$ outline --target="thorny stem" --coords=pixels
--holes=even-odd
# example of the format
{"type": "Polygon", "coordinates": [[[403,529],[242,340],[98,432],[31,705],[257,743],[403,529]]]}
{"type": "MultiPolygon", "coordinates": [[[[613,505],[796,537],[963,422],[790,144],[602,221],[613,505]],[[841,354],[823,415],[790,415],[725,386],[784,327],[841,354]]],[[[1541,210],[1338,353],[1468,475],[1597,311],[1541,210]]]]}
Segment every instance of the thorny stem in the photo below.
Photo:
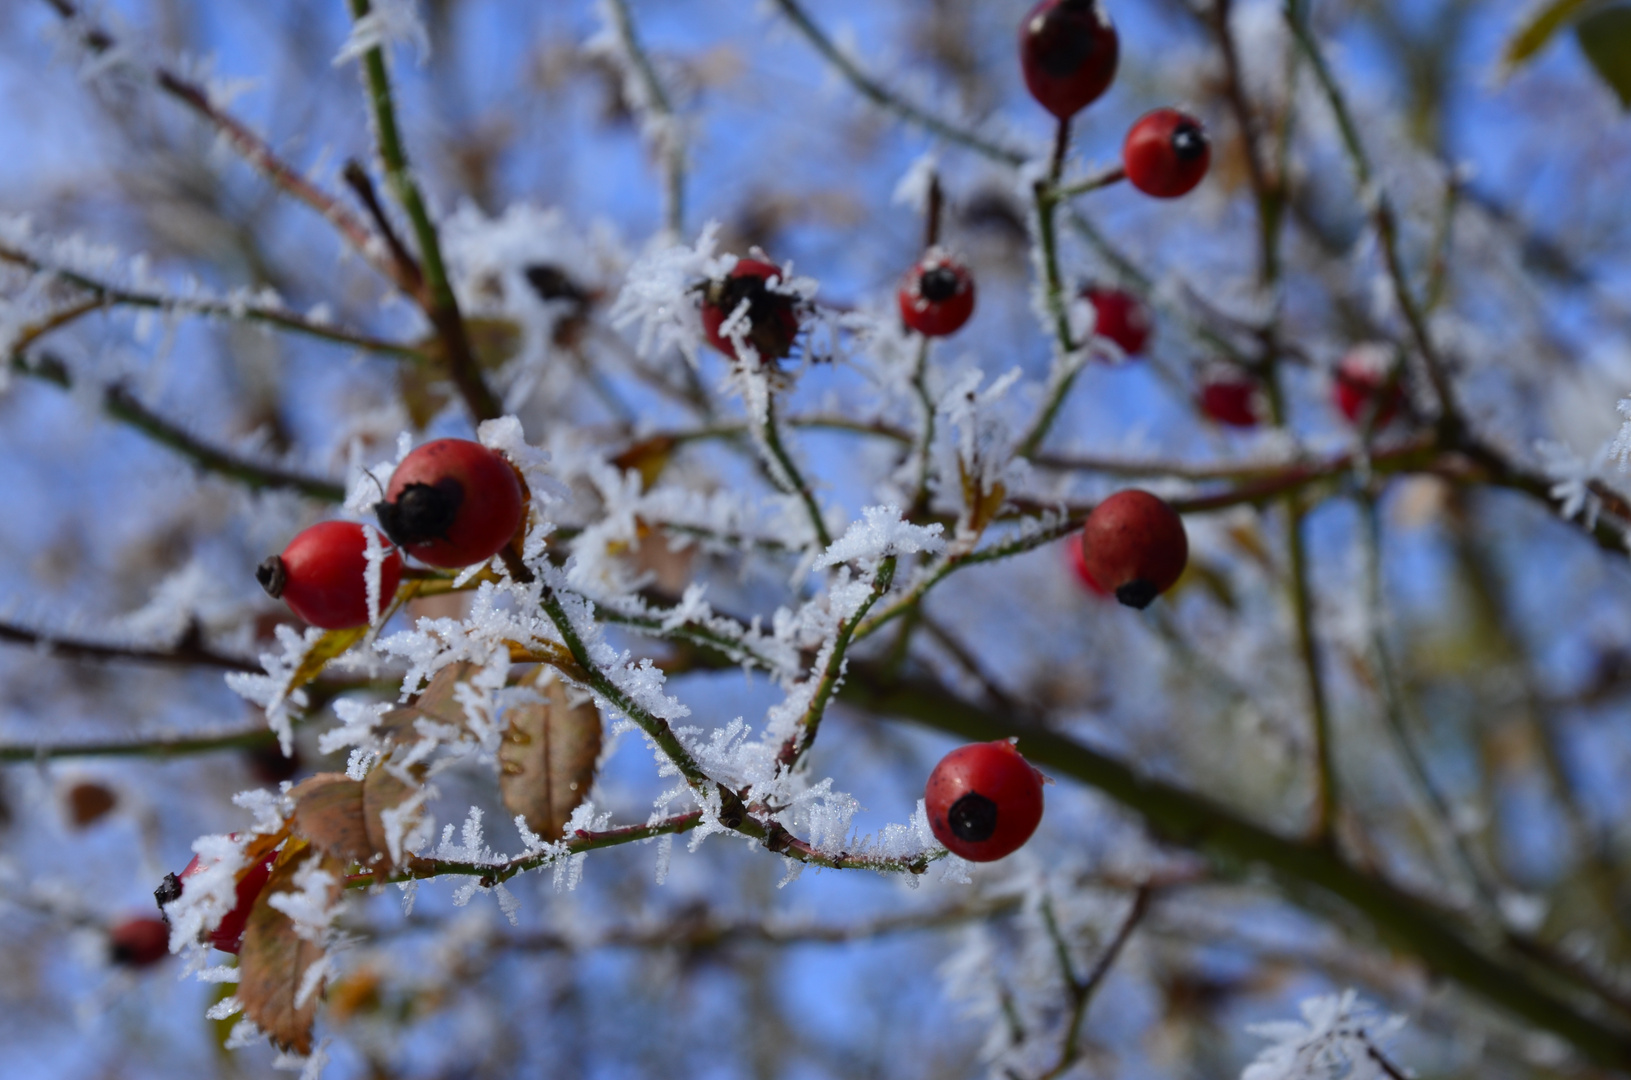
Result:
{"type": "MultiPolygon", "coordinates": [[[[293,490],[314,499],[337,503],[345,499],[344,485],[267,464],[251,461],[229,451],[211,445],[193,435],[179,424],[156,413],[121,384],[105,387],[101,395],[102,407],[107,414],[141,432],[154,441],[189,458],[201,469],[238,481],[253,489],[280,489],[293,490]]],[[[60,359],[47,355],[36,355],[32,359],[13,354],[11,365],[14,371],[69,389],[74,384],[68,368],[60,359]]]]}
{"type": "MultiPolygon", "coordinates": [[[[161,67],[152,69],[157,85],[215,127],[234,150],[276,187],[316,211],[330,223],[365,261],[411,296],[414,284],[402,277],[399,266],[379,256],[374,237],[366,225],[334,197],[310,182],[302,172],[280,158],[266,141],[226,111],[215,106],[204,88],[161,67]]],[[[86,22],[71,0],[45,0],[66,20],[77,23],[81,42],[93,53],[102,54],[115,47],[115,39],[104,29],[86,22]]]]}
{"type": "Polygon", "coordinates": [[[1017,167],[1028,158],[1024,152],[997,144],[927,111],[897,96],[865,72],[815,25],[796,0],[772,0],[775,4],[822,56],[849,81],[856,90],[876,105],[910,124],[997,161],[1017,167]]]}
{"type": "Polygon", "coordinates": [[[840,625],[811,700],[778,754],[778,763],[784,771],[791,772],[814,742],[827,705],[842,682],[846,665],[847,651],[857,628],[868,611],[889,590],[896,568],[896,557],[883,559],[877,568],[870,594],[853,614],[840,625]]]}
{"type": "Polygon", "coordinates": [[[665,182],[664,227],[676,238],[682,236],[684,228],[685,179],[687,167],[686,153],[670,98],[636,32],[626,0],[608,0],[615,28],[622,47],[634,64],[636,74],[647,95],[650,109],[661,118],[660,133],[653,141],[658,144],[655,148],[663,159],[665,182]]]}
{"type": "Polygon", "coordinates": [[[11,263],[40,274],[46,274],[91,294],[90,298],[23,329],[11,341],[12,350],[20,353],[40,337],[88,314],[118,306],[142,308],[236,321],[262,323],[303,335],[372,352],[420,360],[424,355],[412,346],[325,325],[280,308],[213,300],[175,297],[124,289],[73,271],[50,266],[25,253],[0,246],[0,261],[11,263]]]}
{"type": "MultiPolygon", "coordinates": [[[[477,422],[497,418],[501,408],[481,374],[443,259],[439,238],[411,169],[397,125],[388,72],[381,46],[369,48],[362,59],[378,149],[389,187],[409,219],[419,250],[424,288],[413,292],[436,330],[446,350],[450,377],[477,422]]],[[[347,0],[355,22],[371,14],[371,0],[347,0]]],[[[407,267],[398,267],[399,276],[408,276],[407,267]]]]}

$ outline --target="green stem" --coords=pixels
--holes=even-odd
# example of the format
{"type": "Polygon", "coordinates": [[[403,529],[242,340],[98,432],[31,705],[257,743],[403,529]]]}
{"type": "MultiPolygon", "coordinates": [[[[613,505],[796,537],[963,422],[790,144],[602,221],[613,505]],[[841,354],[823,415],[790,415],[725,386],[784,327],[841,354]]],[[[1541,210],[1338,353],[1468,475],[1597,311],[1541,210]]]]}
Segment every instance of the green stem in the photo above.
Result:
{"type": "MultiPolygon", "coordinates": [[[[410,167],[398,127],[386,63],[381,47],[370,48],[362,59],[373,117],[378,150],[390,189],[408,217],[419,249],[425,292],[420,297],[420,303],[446,347],[450,376],[477,422],[495,418],[500,414],[499,404],[481,375],[442,255],[439,238],[410,167]]],[[[355,22],[371,14],[371,0],[347,0],[355,22]]]]}

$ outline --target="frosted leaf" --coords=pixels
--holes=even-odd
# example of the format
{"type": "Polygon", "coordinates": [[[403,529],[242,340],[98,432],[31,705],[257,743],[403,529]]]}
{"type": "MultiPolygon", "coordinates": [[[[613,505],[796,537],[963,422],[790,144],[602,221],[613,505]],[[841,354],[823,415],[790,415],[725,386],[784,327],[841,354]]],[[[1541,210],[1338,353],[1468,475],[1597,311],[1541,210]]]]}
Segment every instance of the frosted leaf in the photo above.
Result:
{"type": "Polygon", "coordinates": [[[290,708],[303,709],[308,701],[305,691],[291,689],[294,676],[308,651],[320,640],[324,633],[320,628],[309,627],[302,636],[286,624],[279,624],[275,629],[276,641],[282,649],[281,653],[262,653],[259,659],[266,674],[260,675],[243,672],[230,672],[225,677],[226,683],[233,691],[264,709],[269,727],[277,734],[285,756],[290,753],[293,745],[293,735],[290,708]]]}
{"type": "Polygon", "coordinates": [[[343,891],[338,888],[341,882],[316,859],[307,859],[297,868],[293,877],[294,890],[271,894],[267,899],[268,904],[289,917],[297,934],[308,941],[321,941],[343,907],[343,891]]]}

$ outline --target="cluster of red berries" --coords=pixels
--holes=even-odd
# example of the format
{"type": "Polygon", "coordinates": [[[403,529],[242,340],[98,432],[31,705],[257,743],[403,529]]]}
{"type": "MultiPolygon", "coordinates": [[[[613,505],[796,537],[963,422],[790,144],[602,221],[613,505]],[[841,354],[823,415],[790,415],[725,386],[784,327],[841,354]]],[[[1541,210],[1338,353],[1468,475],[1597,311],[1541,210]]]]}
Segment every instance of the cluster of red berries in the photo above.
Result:
{"type": "Polygon", "coordinates": [[[368,625],[378,613],[370,610],[367,573],[369,543],[381,548],[377,602],[382,608],[395,593],[403,574],[401,551],[432,567],[455,568],[481,563],[499,552],[517,532],[524,519],[524,491],[514,468],[503,456],[475,441],[443,438],[416,448],[399,464],[382,501],[374,509],[388,543],[367,525],[338,521],[322,522],[299,533],[280,555],[270,557],[257,569],[257,579],[271,596],[283,599],[298,617],[325,630],[368,625]]]}

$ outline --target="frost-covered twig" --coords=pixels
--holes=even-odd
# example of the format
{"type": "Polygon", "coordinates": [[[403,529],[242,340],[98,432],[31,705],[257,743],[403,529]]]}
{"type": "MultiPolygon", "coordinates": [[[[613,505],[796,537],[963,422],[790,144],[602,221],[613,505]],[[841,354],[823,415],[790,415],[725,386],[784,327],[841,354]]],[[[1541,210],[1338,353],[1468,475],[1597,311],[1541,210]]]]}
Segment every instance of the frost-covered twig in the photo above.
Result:
{"type": "Polygon", "coordinates": [[[832,538],[826,526],[821,509],[808,483],[786,449],[782,439],[773,396],[765,404],[763,422],[760,429],[763,444],[773,463],[767,471],[773,483],[798,496],[806,509],[814,536],[822,549],[831,546],[832,538]]]}
{"type": "MultiPolygon", "coordinates": [[[[256,462],[203,441],[176,422],[160,415],[138,399],[123,385],[113,384],[101,392],[102,409],[112,417],[140,431],[154,441],[185,456],[201,469],[224,476],[256,489],[284,489],[297,491],[311,498],[329,502],[343,502],[345,494],[343,485],[269,464],[256,462]]],[[[56,357],[37,354],[31,357],[13,355],[11,366],[14,371],[66,388],[73,387],[73,379],[66,364],[56,357]]]]}
{"type": "MultiPolygon", "coordinates": [[[[1065,305],[1063,280],[1059,265],[1056,216],[1059,203],[1057,195],[1046,181],[1038,179],[1033,188],[1037,229],[1035,241],[1043,275],[1043,301],[1046,313],[1053,324],[1053,371],[1043,404],[1026,433],[1019,441],[1016,452],[1020,457],[1028,457],[1040,447],[1068,395],[1079,366],[1075,361],[1077,351],[1065,305]]],[[[1065,121],[1061,121],[1061,142],[1066,132],[1065,121]]]]}
{"type": "Polygon", "coordinates": [[[0,642],[29,646],[43,652],[74,659],[119,661],[212,667],[231,671],[260,672],[260,666],[253,660],[234,657],[209,649],[194,635],[186,635],[177,643],[166,648],[149,648],[130,643],[97,642],[64,637],[10,623],[0,623],[0,642]]]}
{"type": "Polygon", "coordinates": [[[1339,806],[1338,778],[1331,728],[1327,690],[1317,638],[1304,531],[1305,513],[1293,496],[1285,505],[1288,589],[1296,628],[1298,653],[1304,669],[1308,692],[1314,765],[1313,788],[1315,807],[1309,833],[1319,842],[1328,842],[1336,825],[1339,806]]]}
{"type": "Polygon", "coordinates": [[[1147,886],[1140,886],[1134,893],[1129,910],[1092,969],[1085,978],[1077,978],[1069,959],[1069,951],[1062,939],[1050,904],[1043,907],[1044,921],[1057,947],[1070,1004],[1070,1014],[1059,1059],[1055,1066],[1040,1076],[1037,1080],[1054,1080],[1068,1071],[1080,1057],[1080,1034],[1089,1006],[1140,922],[1148,911],[1152,890],[1147,886]]]}
{"type": "Polygon", "coordinates": [[[237,750],[268,748],[276,745],[276,735],[262,724],[250,730],[207,736],[183,737],[161,737],[147,740],[26,745],[0,745],[0,762],[26,762],[65,758],[108,757],[152,757],[163,758],[237,750]]]}
{"type": "Polygon", "coordinates": [[[1022,165],[1029,155],[1017,149],[1005,146],[983,137],[901,98],[865,72],[824,33],[814,23],[796,0],[772,0],[775,4],[821,55],[861,94],[876,105],[906,121],[948,141],[971,149],[989,158],[1014,166],[1022,165]]]}
{"type": "Polygon", "coordinates": [[[684,232],[685,181],[687,168],[685,143],[668,94],[636,32],[626,0],[604,0],[604,11],[611,25],[616,46],[616,59],[633,77],[633,86],[638,92],[627,95],[638,111],[645,113],[642,125],[656,152],[663,162],[665,181],[665,221],[668,231],[677,239],[684,232]]]}
{"type": "Polygon", "coordinates": [[[19,352],[44,335],[93,312],[116,306],[141,308],[228,320],[261,323],[307,336],[368,351],[418,360],[424,355],[413,346],[339,328],[256,299],[174,295],[125,288],[72,269],[56,267],[26,251],[0,245],[0,260],[61,281],[92,294],[90,298],[35,324],[20,329],[9,345],[19,352]]]}
{"type": "MultiPolygon", "coordinates": [[[[424,288],[414,293],[445,347],[450,377],[476,422],[498,418],[502,410],[480,371],[443,257],[439,237],[410,166],[398,127],[388,72],[381,46],[375,43],[361,56],[379,154],[390,189],[409,218],[418,245],[424,288]]],[[[348,0],[354,22],[361,23],[372,11],[370,0],[348,0]]],[[[409,277],[408,268],[397,267],[397,273],[409,277]]]]}
{"type": "Polygon", "coordinates": [[[841,682],[845,671],[847,652],[857,627],[876,601],[888,591],[893,580],[897,562],[894,556],[883,560],[875,571],[870,592],[851,615],[841,623],[832,643],[826,648],[824,662],[808,704],[778,754],[778,762],[784,770],[792,771],[815,740],[825,709],[841,682]]]}
{"type": "MultiPolygon", "coordinates": [[[[331,195],[313,184],[302,172],[280,158],[262,138],[213,101],[207,89],[162,67],[152,69],[156,85],[213,125],[240,156],[275,185],[328,220],[362,258],[406,292],[412,292],[412,283],[402,279],[396,266],[390,260],[382,258],[369,227],[331,195]]],[[[104,29],[89,23],[71,0],[46,0],[63,18],[73,24],[84,47],[99,55],[115,48],[118,42],[104,29]]]]}

